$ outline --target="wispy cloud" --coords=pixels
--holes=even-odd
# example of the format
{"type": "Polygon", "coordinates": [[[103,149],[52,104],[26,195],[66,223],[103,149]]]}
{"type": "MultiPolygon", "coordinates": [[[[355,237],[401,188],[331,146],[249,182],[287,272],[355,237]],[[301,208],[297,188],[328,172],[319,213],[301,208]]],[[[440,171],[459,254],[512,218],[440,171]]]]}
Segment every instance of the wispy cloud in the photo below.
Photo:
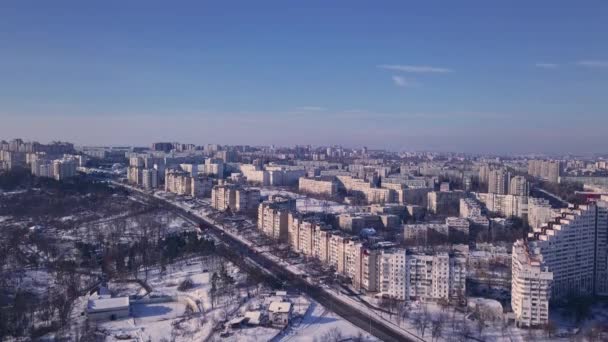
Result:
{"type": "Polygon", "coordinates": [[[301,106],[296,108],[297,111],[323,111],[327,110],[327,108],[319,106],[301,106]]]}
{"type": "Polygon", "coordinates": [[[384,64],[382,65],[378,65],[378,68],[397,71],[409,73],[449,73],[454,71],[447,68],[440,67],[426,66],[404,65],[392,65],[384,64]]]}
{"type": "Polygon", "coordinates": [[[395,85],[399,87],[408,87],[413,85],[414,84],[402,76],[394,75],[391,77],[395,85]]]}
{"type": "Polygon", "coordinates": [[[581,60],[576,63],[577,65],[586,67],[595,68],[608,68],[608,60],[581,60]]]}
{"type": "Polygon", "coordinates": [[[559,67],[559,64],[553,63],[536,63],[535,66],[539,68],[550,69],[554,69],[559,67]]]}

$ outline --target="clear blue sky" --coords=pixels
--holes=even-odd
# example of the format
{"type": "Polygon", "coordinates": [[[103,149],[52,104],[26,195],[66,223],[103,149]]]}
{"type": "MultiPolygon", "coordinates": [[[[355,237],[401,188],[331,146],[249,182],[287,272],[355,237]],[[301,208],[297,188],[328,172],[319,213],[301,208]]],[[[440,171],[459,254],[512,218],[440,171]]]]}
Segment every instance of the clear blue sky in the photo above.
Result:
{"type": "Polygon", "coordinates": [[[43,141],[60,138],[84,144],[147,144],[158,139],[197,143],[250,144],[337,144],[404,149],[427,149],[506,152],[606,151],[608,119],[608,1],[215,1],[47,1],[3,0],[0,7],[0,138],[24,137],[43,141]]]}

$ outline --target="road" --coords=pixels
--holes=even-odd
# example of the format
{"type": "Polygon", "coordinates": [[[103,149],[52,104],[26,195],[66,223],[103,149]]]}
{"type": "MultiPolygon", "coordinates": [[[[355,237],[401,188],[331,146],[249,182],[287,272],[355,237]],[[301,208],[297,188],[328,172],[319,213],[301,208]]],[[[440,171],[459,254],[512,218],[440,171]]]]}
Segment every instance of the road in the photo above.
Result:
{"type": "MultiPolygon", "coordinates": [[[[170,209],[181,216],[199,225],[203,230],[207,229],[214,233],[227,247],[223,252],[228,259],[250,272],[259,272],[259,269],[255,269],[255,263],[262,267],[270,272],[275,277],[267,276],[268,280],[271,284],[286,286],[307,294],[316,301],[358,327],[383,341],[425,341],[414,335],[406,336],[408,333],[402,330],[398,330],[387,322],[357,308],[344,303],[322,288],[307,281],[291,272],[262,253],[258,253],[242,242],[207,220],[166,200],[160,199],[144,192],[137,191],[153,201],[164,204],[166,208],[170,209]],[[254,263],[246,263],[247,258],[252,259],[254,263]]],[[[118,182],[114,184],[124,186],[118,182]]],[[[132,190],[134,188],[126,187],[132,190]]]]}

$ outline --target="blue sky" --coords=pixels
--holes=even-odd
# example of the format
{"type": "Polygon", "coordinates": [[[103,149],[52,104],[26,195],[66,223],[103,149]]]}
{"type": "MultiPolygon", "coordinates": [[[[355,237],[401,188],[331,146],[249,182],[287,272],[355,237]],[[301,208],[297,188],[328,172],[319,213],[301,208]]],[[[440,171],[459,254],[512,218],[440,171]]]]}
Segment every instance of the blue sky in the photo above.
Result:
{"type": "Polygon", "coordinates": [[[253,144],[338,144],[388,148],[512,152],[605,151],[608,122],[608,2],[602,1],[433,1],[115,1],[4,1],[0,5],[0,138],[22,137],[44,141],[59,138],[86,144],[144,144],[165,139],[196,143],[253,144]]]}

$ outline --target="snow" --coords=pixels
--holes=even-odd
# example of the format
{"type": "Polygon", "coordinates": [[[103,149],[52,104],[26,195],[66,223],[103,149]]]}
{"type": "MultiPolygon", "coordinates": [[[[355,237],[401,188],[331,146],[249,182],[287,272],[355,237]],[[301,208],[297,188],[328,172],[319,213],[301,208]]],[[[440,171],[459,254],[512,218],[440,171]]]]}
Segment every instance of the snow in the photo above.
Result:
{"type": "Polygon", "coordinates": [[[89,300],[87,309],[90,311],[100,311],[114,309],[121,309],[129,307],[129,297],[117,297],[115,298],[105,298],[91,299],[89,300]]]}
{"type": "Polygon", "coordinates": [[[312,198],[299,194],[285,190],[267,189],[261,188],[261,195],[264,196],[279,195],[284,197],[295,198],[296,200],[296,207],[297,211],[305,213],[310,212],[324,212],[336,214],[358,212],[362,211],[362,207],[341,204],[337,202],[328,200],[323,200],[312,198]]]}
{"type": "Polygon", "coordinates": [[[286,332],[274,339],[273,342],[278,342],[291,341],[295,342],[300,341],[311,341],[315,340],[322,341],[324,335],[325,335],[333,329],[339,330],[344,337],[357,337],[360,333],[365,341],[380,341],[359,328],[358,328],[318,303],[312,302],[305,315],[299,323],[296,323],[285,331],[286,332]]]}

